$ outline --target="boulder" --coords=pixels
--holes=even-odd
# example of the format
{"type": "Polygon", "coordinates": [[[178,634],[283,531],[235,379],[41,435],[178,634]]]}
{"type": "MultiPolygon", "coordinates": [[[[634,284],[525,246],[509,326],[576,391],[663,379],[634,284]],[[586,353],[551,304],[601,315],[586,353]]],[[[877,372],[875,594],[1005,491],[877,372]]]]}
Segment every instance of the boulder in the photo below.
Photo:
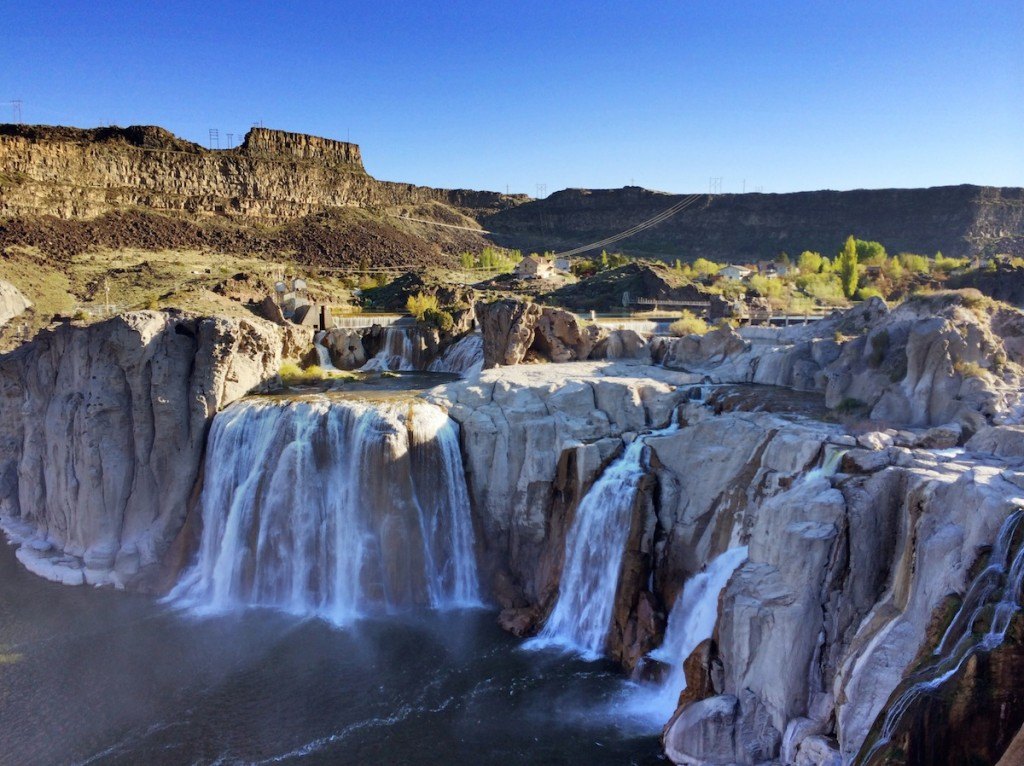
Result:
{"type": "Polygon", "coordinates": [[[720,364],[730,357],[740,353],[746,348],[746,344],[741,336],[729,325],[722,325],[702,335],[690,335],[671,341],[664,363],[666,367],[686,369],[701,368],[720,364]]]}
{"type": "Polygon", "coordinates": [[[511,300],[503,300],[490,303],[477,303],[475,312],[483,338],[484,369],[488,369],[500,365],[517,365],[525,359],[527,353],[533,344],[537,325],[542,313],[541,307],[531,303],[511,300]]]}
{"type": "Polygon", "coordinates": [[[259,303],[257,312],[260,317],[279,325],[285,325],[287,322],[280,305],[274,297],[268,295],[259,303]]]}
{"type": "Polygon", "coordinates": [[[631,359],[648,358],[647,343],[643,337],[633,330],[625,329],[618,329],[611,331],[601,345],[600,357],[608,359],[631,359]]]}
{"type": "Polygon", "coordinates": [[[4,280],[0,280],[0,328],[15,317],[21,314],[32,306],[31,302],[12,284],[4,280]]]}
{"type": "Polygon", "coordinates": [[[966,449],[971,452],[987,453],[1003,457],[1024,457],[1024,425],[1005,425],[982,428],[965,445],[966,449]]]}
{"type": "Polygon", "coordinates": [[[324,345],[330,350],[333,363],[340,369],[353,370],[362,367],[366,362],[368,357],[363,344],[362,331],[355,329],[344,329],[338,328],[327,332],[323,340],[324,345]]]}
{"type": "Polygon", "coordinates": [[[543,307],[535,326],[535,334],[532,347],[552,362],[564,362],[587,359],[593,347],[593,338],[576,315],[563,309],[543,307]]]}

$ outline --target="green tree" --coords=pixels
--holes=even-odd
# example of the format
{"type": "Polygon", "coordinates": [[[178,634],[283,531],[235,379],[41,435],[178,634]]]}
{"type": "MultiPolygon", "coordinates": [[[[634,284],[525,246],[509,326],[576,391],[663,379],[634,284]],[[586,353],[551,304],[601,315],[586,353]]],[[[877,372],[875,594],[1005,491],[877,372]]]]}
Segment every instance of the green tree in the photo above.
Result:
{"type": "Polygon", "coordinates": [[[476,259],[474,255],[470,252],[464,252],[460,254],[460,262],[463,269],[471,269],[474,267],[476,259]]]}
{"type": "Polygon", "coordinates": [[[857,239],[855,240],[858,262],[863,265],[879,266],[883,266],[887,259],[887,255],[885,247],[878,242],[874,241],[866,241],[857,239]]]}
{"type": "Polygon", "coordinates": [[[847,238],[842,251],[837,257],[836,264],[836,270],[840,278],[842,292],[847,298],[851,298],[856,294],[858,283],[858,256],[856,242],[852,235],[847,238]]]}
{"type": "Polygon", "coordinates": [[[819,253],[811,251],[803,251],[799,256],[797,264],[800,273],[805,275],[818,273],[821,269],[822,265],[822,257],[819,253]]]}
{"type": "Polygon", "coordinates": [[[714,276],[721,268],[719,264],[704,258],[697,258],[692,265],[693,273],[699,278],[703,277],[714,276]]]}
{"type": "Polygon", "coordinates": [[[681,272],[683,271],[682,264],[681,260],[676,258],[674,268],[677,272],[681,272]]]}
{"type": "Polygon", "coordinates": [[[609,258],[608,253],[603,249],[600,256],[600,265],[602,270],[605,270],[609,268],[609,258]]]}

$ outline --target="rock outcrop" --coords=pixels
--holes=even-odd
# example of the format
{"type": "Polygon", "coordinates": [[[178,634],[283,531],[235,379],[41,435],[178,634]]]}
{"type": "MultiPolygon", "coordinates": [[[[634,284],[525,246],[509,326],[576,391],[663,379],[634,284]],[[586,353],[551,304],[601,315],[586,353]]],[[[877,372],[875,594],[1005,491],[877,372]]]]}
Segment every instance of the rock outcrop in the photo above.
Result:
{"type": "Polygon", "coordinates": [[[125,314],[91,326],[63,325],[0,359],[0,516],[7,531],[21,544],[17,557],[34,572],[68,583],[109,583],[141,586],[183,525],[197,477],[209,422],[219,409],[276,375],[283,355],[295,356],[308,339],[299,344],[290,332],[264,321],[202,318],[159,312],[125,314]]]}
{"type": "Polygon", "coordinates": [[[0,328],[4,325],[27,310],[32,306],[31,302],[13,285],[3,280],[0,280],[0,328]]]}
{"type": "MultiPolygon", "coordinates": [[[[986,452],[941,452],[959,433],[954,427],[852,436],[841,427],[794,415],[714,410],[687,401],[691,376],[655,382],[655,367],[590,364],[515,368],[437,389],[432,397],[460,423],[470,493],[481,527],[487,574],[505,626],[522,636],[536,632],[557,597],[567,529],[583,493],[637,431],[662,426],[677,412],[682,428],[646,436],[650,474],[636,499],[606,652],[629,669],[659,640],[664,620],[686,582],[726,549],[746,544],[749,555],[722,591],[715,635],[687,663],[687,677],[696,680],[665,732],[666,753],[683,764],[848,763],[884,716],[903,677],[935,639],[935,622],[952,594],[963,593],[1003,521],[1024,503],[1024,455],[1016,451],[1017,428],[981,430],[973,444],[986,452]]],[[[941,707],[929,715],[967,736],[971,724],[958,708],[941,707]]],[[[1013,702],[991,753],[1007,746],[1024,714],[1013,702]]],[[[1016,670],[988,674],[995,699],[1007,702],[1016,670]]],[[[920,737],[915,719],[906,720],[903,731],[920,737]]],[[[976,669],[964,688],[980,688],[976,669]]],[[[1012,662],[994,655],[997,668],[1012,662]]]]}
{"type": "Polygon", "coordinates": [[[944,293],[910,300],[891,311],[877,298],[815,324],[788,328],[751,328],[741,331],[743,343],[728,329],[715,330],[702,338],[692,336],[673,341],[665,357],[666,366],[704,374],[713,382],[758,383],[824,393],[827,407],[885,423],[920,427],[959,422],[968,436],[987,424],[1018,420],[1024,412],[1021,390],[1024,373],[1024,312],[987,301],[974,291],[944,293]]]}

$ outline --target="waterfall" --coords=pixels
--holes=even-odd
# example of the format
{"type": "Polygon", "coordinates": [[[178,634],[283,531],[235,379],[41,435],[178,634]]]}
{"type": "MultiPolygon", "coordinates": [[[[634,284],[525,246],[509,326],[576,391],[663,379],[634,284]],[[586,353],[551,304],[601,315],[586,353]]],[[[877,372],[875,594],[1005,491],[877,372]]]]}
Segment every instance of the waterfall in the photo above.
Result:
{"type": "Polygon", "coordinates": [[[209,439],[201,504],[203,530],[196,562],[170,594],[170,600],[207,612],[249,605],[275,607],[298,615],[316,615],[341,625],[365,614],[419,605],[441,608],[478,604],[478,591],[471,519],[456,426],[441,409],[420,401],[376,403],[318,398],[285,401],[243,399],[215,416],[209,439]]]}
{"type": "Polygon", "coordinates": [[[643,685],[629,706],[633,712],[652,718],[662,724],[676,711],[680,694],[687,688],[683,664],[698,645],[712,636],[717,621],[719,596],[737,568],[747,559],[748,548],[744,546],[729,549],[712,560],[704,569],[687,580],[670,612],[664,640],[659,648],[649,654],[649,658],[665,663],[671,669],[657,685],[643,685]]]}
{"type": "Polygon", "coordinates": [[[328,332],[321,330],[315,334],[313,343],[318,355],[319,361],[319,366],[326,371],[337,371],[337,369],[333,364],[328,348],[324,345],[323,340],[328,332]]]}
{"type": "Polygon", "coordinates": [[[1024,517],[1024,510],[1015,510],[1005,519],[999,530],[986,567],[971,582],[961,604],[928,661],[902,685],[904,689],[886,709],[883,723],[877,738],[869,748],[866,744],[855,763],[869,764],[874,755],[891,741],[904,714],[920,698],[937,690],[956,673],[971,656],[978,652],[990,652],[1002,644],[1013,616],[1021,606],[1019,602],[1024,581],[1024,544],[1020,545],[1015,555],[1011,555],[1013,541],[1024,517]],[[978,628],[979,622],[990,612],[988,628],[982,632],[978,628]]]}
{"type": "Polygon", "coordinates": [[[401,326],[388,326],[383,329],[383,343],[378,353],[361,367],[360,371],[409,371],[417,369],[416,361],[418,354],[418,343],[414,343],[414,334],[419,341],[416,328],[401,326]]]}
{"type": "MultiPolygon", "coordinates": [[[[524,645],[530,648],[559,647],[578,652],[588,659],[597,659],[604,650],[611,624],[622,559],[630,529],[633,507],[645,469],[643,462],[644,439],[639,436],[629,445],[621,456],[604,471],[580,502],[566,539],[566,553],[557,602],[538,636],[524,645]]],[[[676,425],[655,433],[661,434],[676,430],[676,425]]]]}
{"type": "Polygon", "coordinates": [[[483,362],[483,342],[482,335],[478,333],[472,333],[460,339],[451,345],[437,358],[432,361],[428,367],[428,371],[456,373],[468,377],[474,377],[482,370],[483,362]]]}

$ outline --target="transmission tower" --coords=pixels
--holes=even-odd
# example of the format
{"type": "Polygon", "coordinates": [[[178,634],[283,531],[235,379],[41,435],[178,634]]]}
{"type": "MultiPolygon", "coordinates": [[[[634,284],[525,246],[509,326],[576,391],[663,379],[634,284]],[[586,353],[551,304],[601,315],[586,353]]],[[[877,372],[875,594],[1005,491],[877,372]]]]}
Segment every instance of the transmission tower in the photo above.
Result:
{"type": "Polygon", "coordinates": [[[230,132],[226,134],[227,140],[227,148],[232,150],[233,144],[234,134],[230,132]]]}
{"type": "Polygon", "coordinates": [[[546,196],[547,187],[546,183],[536,183],[536,190],[537,198],[541,198],[546,196]]]}
{"type": "Polygon", "coordinates": [[[709,194],[720,194],[722,185],[722,177],[709,177],[709,194]]]}
{"type": "Polygon", "coordinates": [[[11,101],[13,116],[13,120],[16,124],[20,124],[22,121],[22,100],[17,99],[11,101]]]}
{"type": "Polygon", "coordinates": [[[209,128],[209,149],[215,149],[213,148],[220,149],[219,140],[219,129],[215,128],[209,128]]]}

